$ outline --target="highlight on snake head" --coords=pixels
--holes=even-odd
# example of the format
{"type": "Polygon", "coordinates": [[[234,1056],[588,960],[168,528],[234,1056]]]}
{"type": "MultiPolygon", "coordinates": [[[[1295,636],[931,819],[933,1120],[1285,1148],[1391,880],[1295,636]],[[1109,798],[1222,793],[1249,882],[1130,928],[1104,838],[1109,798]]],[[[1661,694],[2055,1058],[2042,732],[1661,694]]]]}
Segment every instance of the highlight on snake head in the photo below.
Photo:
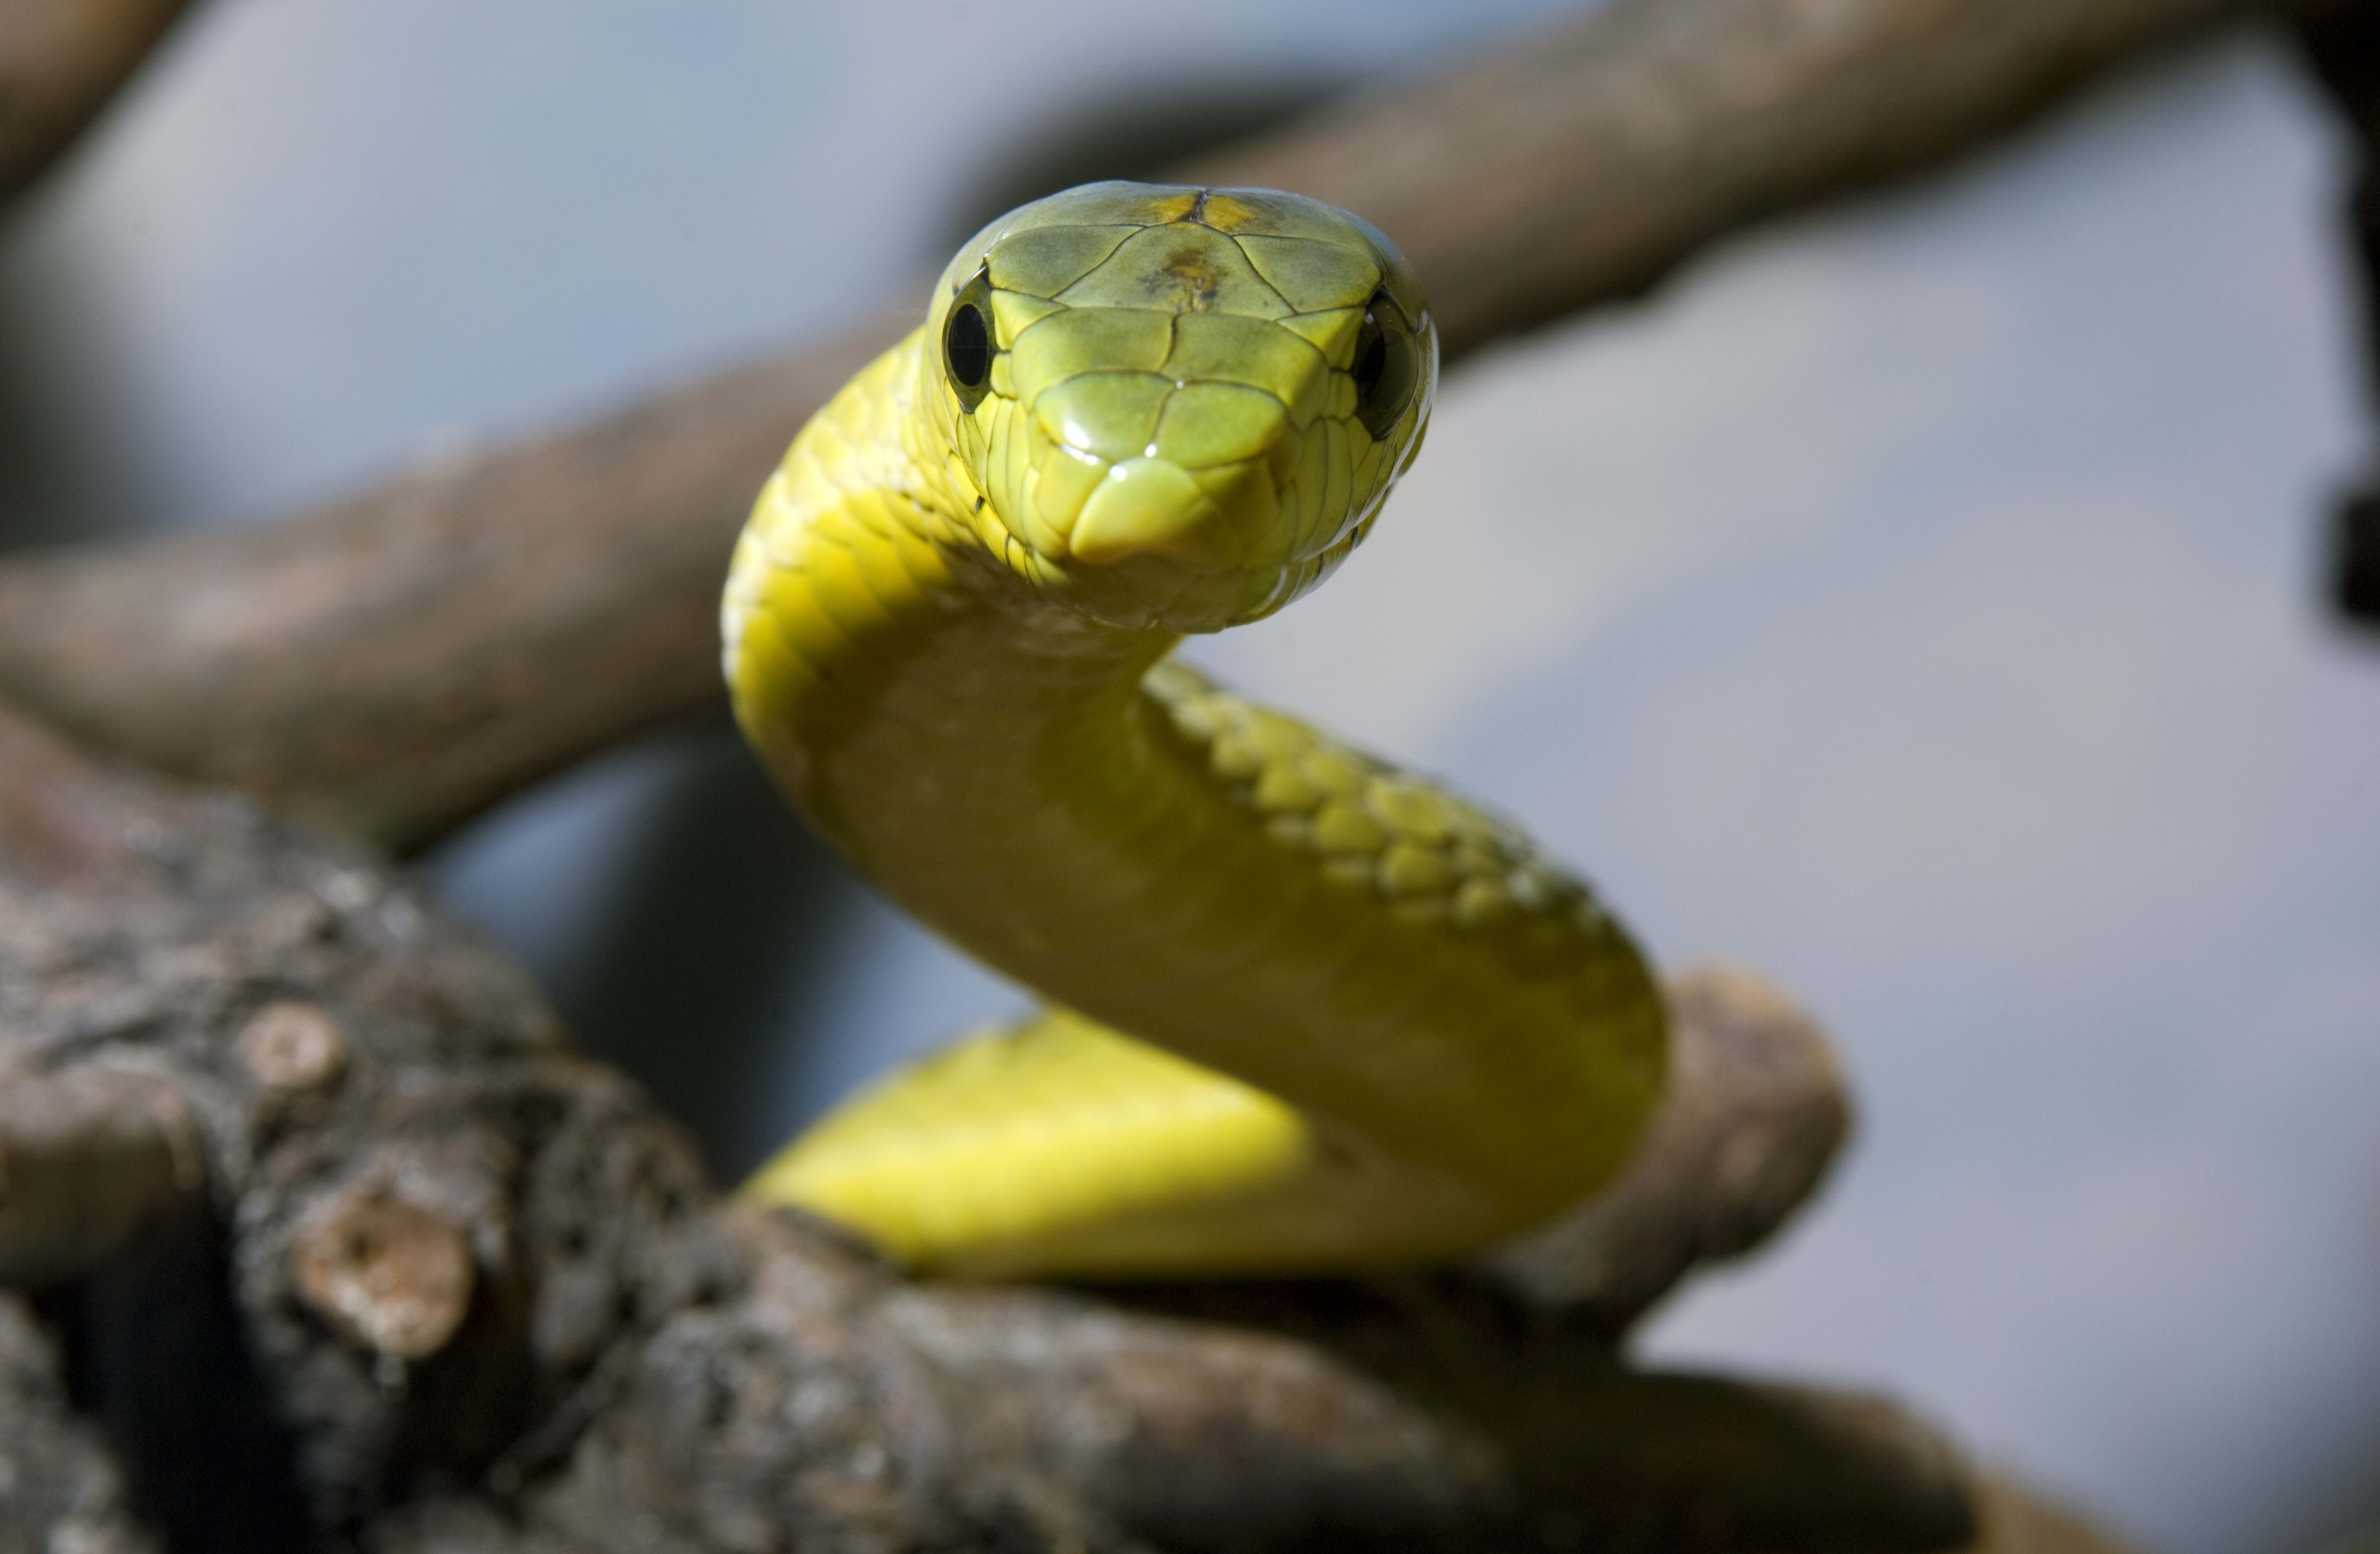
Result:
{"type": "Polygon", "coordinates": [[[913,450],[921,465],[942,469],[986,545],[1045,591],[1109,624],[1208,632],[1264,616],[1316,585],[1356,545],[1423,439],[1437,380],[1437,337],[1414,276],[1390,240],[1360,219],[1302,195],[1105,182],[1050,196],[999,218],[961,249],[937,285],[919,358],[919,396],[939,448],[913,450]]]}

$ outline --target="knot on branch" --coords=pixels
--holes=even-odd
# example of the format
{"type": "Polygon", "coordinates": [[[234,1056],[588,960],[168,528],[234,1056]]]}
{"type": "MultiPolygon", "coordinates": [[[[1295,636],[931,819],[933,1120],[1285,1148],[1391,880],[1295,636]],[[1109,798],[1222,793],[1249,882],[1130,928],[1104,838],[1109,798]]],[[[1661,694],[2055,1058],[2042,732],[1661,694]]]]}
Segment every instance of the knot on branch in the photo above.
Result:
{"type": "Polygon", "coordinates": [[[400,1362],[423,1358],[443,1347],[459,1327],[468,1307],[474,1273],[468,1237],[458,1227],[378,1184],[343,1195],[311,1217],[297,1237],[295,1279],[302,1299],[337,1329],[385,1359],[400,1362]]]}
{"type": "Polygon", "coordinates": [[[338,1079],[346,1062],[346,1042],[334,1016],[320,1008],[301,1002],[285,1002],[269,1004],[251,1018],[238,1038],[238,1051],[254,1080],[267,1092],[287,1097],[327,1088],[338,1079]]]}

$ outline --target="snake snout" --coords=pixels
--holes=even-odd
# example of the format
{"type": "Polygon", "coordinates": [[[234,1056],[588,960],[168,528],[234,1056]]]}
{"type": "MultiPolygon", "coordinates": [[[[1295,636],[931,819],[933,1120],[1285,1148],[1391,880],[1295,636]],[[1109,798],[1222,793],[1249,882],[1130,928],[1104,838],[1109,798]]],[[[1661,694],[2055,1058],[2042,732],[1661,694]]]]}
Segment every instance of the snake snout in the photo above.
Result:
{"type": "Polygon", "coordinates": [[[1025,525],[1031,536],[1055,538],[1062,556],[1099,567],[1151,553],[1198,571],[1223,571],[1274,558],[1282,545],[1277,472],[1293,459],[1300,438],[1280,396],[1238,383],[1172,383],[1150,373],[1089,373],[1038,397],[1033,409],[1034,480],[1025,525]],[[1136,393],[1149,378],[1156,393],[1136,393]]]}
{"type": "Polygon", "coordinates": [[[1225,566],[1238,558],[1237,538],[1218,506],[1184,469],[1165,459],[1142,455],[1114,465],[1088,497],[1075,525],[1069,546],[1073,557],[1092,565],[1109,565],[1136,554],[1154,552],[1194,565],[1225,566]]]}

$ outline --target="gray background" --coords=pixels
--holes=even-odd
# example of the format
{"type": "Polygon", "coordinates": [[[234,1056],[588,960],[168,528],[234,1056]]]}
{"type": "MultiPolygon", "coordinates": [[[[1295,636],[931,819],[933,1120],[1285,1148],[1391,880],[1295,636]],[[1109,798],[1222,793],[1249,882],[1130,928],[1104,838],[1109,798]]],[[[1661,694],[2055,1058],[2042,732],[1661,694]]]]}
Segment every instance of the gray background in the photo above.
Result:
{"type": "MultiPolygon", "coordinates": [[[[2251,30],[2140,69],[1951,176],[1729,244],[1646,302],[1519,341],[1462,369],[1378,540],[1316,600],[1193,655],[1248,688],[1460,783],[1584,867],[1665,959],[1740,957],[1794,988],[1840,1039],[1863,1103],[1860,1136],[1823,1201],[1770,1256],[1692,1290],[1647,1335],[1650,1354],[1875,1384],[1942,1415],[1977,1447],[2186,1554],[2302,1548],[2380,1505],[2380,652],[2333,626],[2316,599],[2321,508],[2364,443],[2346,257],[2332,225],[2344,146],[2283,37],[2251,30]]],[[[217,0],[0,238],[0,531],[11,543],[253,519],[332,494],[428,450],[550,422],[835,324],[1037,178],[1121,169],[1356,79],[1420,68],[1561,12],[1550,0],[1202,6],[1061,0],[809,9],[684,0],[217,0]]],[[[1018,1001],[879,906],[781,816],[721,730],[689,726],[613,754],[506,807],[427,861],[435,888],[535,965],[596,1046],[632,1063],[736,1170],[860,1076],[1018,1001]]]]}

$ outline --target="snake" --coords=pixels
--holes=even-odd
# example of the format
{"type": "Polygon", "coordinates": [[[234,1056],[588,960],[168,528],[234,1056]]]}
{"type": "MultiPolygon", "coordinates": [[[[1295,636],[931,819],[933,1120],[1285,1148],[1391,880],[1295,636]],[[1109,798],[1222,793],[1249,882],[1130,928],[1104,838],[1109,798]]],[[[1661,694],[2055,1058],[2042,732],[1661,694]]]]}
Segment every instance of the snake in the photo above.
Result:
{"type": "Polygon", "coordinates": [[[848,1098],[756,1171],[743,1195],[834,1220],[917,1273],[968,1279],[1125,1280],[1360,1274],[1455,1261],[1548,1220],[1595,1194],[1627,1159],[1661,1091],[1668,1038],[1664,1006],[1644,953],[1594,892],[1501,817],[1287,714],[1239,698],[1170,655],[1181,639],[1266,618],[1323,581],[1359,546],[1421,445],[1437,392],[1439,336],[1413,269],[1379,229],[1325,202],[1278,190],[1100,182],[1031,201],[983,227],[941,272],[921,325],[852,377],[799,431],[736,540],[722,606],[723,664],[737,724],[778,788],[860,874],[931,930],[1047,1001],[1035,1014],[968,1036],[848,1098]]]}

